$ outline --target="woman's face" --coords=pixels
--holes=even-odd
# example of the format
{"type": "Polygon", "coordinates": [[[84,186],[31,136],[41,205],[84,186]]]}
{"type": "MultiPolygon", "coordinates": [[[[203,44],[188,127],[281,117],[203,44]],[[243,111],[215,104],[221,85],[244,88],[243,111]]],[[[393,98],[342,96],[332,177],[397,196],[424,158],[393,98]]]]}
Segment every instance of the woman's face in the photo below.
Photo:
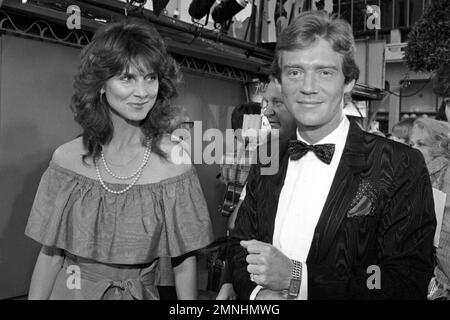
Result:
{"type": "Polygon", "coordinates": [[[423,156],[427,165],[432,159],[431,152],[431,146],[430,142],[431,140],[428,133],[423,129],[420,128],[416,126],[414,126],[412,130],[411,139],[410,137],[411,146],[417,149],[422,152],[423,156]]]}
{"type": "Polygon", "coordinates": [[[129,70],[122,73],[107,80],[101,92],[102,94],[105,93],[106,98],[114,114],[128,121],[141,121],[145,118],[154,105],[157,97],[159,86],[159,82],[157,74],[152,70],[147,70],[143,73],[139,72],[136,67],[130,66],[129,70]]]}

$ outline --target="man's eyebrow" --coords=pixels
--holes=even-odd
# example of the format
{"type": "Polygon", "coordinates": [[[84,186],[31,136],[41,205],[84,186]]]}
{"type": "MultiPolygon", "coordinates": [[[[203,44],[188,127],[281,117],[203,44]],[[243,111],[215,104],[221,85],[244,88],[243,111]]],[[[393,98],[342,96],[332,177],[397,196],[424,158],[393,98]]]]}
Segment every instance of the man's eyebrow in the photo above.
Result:
{"type": "MultiPolygon", "coordinates": [[[[339,70],[339,67],[335,65],[328,65],[325,64],[321,65],[314,65],[314,69],[328,69],[339,70]]],[[[283,66],[283,69],[292,68],[303,68],[303,66],[299,64],[288,64],[283,66]]]]}
{"type": "Polygon", "coordinates": [[[287,64],[283,66],[283,69],[292,68],[302,68],[302,66],[298,64],[287,64]]]}

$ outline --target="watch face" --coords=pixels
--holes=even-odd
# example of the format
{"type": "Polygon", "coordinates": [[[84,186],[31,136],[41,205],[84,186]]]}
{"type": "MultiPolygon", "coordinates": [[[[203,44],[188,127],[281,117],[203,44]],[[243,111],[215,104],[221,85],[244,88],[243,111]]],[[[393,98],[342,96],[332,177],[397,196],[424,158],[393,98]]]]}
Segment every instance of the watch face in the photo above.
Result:
{"type": "Polygon", "coordinates": [[[288,292],[288,296],[292,298],[296,298],[298,295],[300,290],[301,280],[297,279],[291,279],[289,288],[288,292]]]}

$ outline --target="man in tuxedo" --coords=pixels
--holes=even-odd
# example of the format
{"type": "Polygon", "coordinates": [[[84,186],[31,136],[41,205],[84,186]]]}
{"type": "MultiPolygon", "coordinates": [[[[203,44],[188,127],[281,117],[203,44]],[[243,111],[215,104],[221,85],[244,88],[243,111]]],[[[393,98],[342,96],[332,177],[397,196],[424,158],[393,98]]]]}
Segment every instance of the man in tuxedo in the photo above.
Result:
{"type": "Polygon", "coordinates": [[[277,75],[281,83],[284,102],[296,121],[297,131],[290,141],[280,143],[279,164],[279,172],[274,175],[263,175],[261,165],[252,166],[247,185],[247,194],[239,211],[232,237],[238,240],[231,250],[230,263],[234,287],[240,299],[425,299],[434,264],[433,238],[436,225],[431,185],[422,154],[409,147],[363,131],[343,115],[343,96],[352,90],[359,73],[354,58],[354,41],[350,25],[345,21],[329,17],[326,12],[314,11],[300,14],[280,35],[277,43],[275,61],[277,75]]]}

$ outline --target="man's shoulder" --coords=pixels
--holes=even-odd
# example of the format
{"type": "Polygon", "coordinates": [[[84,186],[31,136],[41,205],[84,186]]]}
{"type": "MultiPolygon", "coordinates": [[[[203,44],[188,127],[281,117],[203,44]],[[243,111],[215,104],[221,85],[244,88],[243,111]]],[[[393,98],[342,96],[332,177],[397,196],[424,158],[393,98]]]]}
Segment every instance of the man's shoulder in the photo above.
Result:
{"type": "Polygon", "coordinates": [[[413,156],[420,156],[421,154],[419,150],[415,149],[410,146],[400,142],[395,141],[391,139],[375,134],[369,132],[363,131],[364,139],[365,144],[373,144],[377,147],[382,147],[392,149],[394,154],[404,153],[409,154],[413,156]]]}
{"type": "Polygon", "coordinates": [[[401,168],[408,168],[410,172],[413,171],[422,170],[426,165],[422,153],[418,150],[407,145],[378,135],[363,131],[363,142],[367,151],[369,156],[375,159],[374,164],[379,163],[392,166],[392,169],[401,168]]]}

